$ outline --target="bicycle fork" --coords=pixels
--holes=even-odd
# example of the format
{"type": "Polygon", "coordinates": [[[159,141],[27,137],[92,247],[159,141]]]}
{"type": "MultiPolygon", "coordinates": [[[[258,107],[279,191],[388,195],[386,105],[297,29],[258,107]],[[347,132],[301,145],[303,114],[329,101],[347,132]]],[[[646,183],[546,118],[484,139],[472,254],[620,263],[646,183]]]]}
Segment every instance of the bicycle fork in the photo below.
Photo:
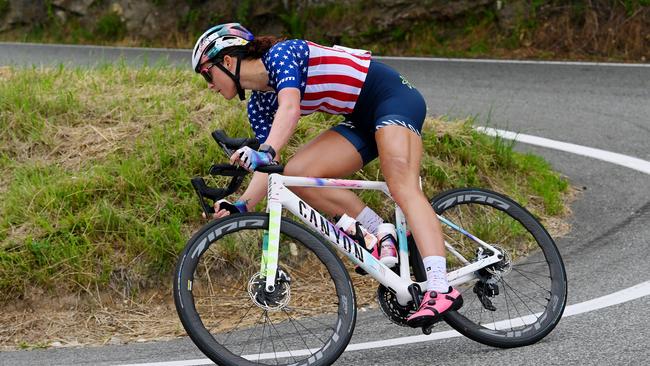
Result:
{"type": "Polygon", "coordinates": [[[269,202],[267,209],[269,216],[269,221],[268,230],[264,231],[262,250],[262,254],[260,274],[264,276],[266,280],[265,289],[266,293],[271,293],[275,291],[275,281],[278,268],[278,259],[280,232],[281,216],[282,204],[274,202],[269,202]]]}

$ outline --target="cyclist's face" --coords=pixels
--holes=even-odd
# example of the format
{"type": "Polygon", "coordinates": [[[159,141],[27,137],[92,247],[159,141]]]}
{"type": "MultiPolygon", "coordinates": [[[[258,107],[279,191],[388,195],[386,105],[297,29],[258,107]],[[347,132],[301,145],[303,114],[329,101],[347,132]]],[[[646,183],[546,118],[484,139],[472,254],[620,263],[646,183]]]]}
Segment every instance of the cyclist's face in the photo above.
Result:
{"type": "MultiPolygon", "coordinates": [[[[207,57],[203,56],[200,72],[201,72],[208,83],[209,89],[213,90],[221,94],[224,98],[229,100],[235,97],[237,94],[236,88],[233,80],[220,69],[208,61],[207,57]],[[211,82],[207,80],[211,78],[211,82]]],[[[225,56],[222,65],[234,74],[234,59],[229,56],[225,56]]]]}

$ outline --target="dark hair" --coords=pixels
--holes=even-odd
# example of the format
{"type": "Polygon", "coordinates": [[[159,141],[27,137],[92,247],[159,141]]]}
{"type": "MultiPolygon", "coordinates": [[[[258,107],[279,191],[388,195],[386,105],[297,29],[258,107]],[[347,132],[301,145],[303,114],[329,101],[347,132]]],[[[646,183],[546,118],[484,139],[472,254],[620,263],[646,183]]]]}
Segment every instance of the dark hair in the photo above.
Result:
{"type": "Polygon", "coordinates": [[[254,40],[243,46],[229,47],[219,52],[213,59],[214,62],[222,62],[224,57],[228,55],[232,57],[238,57],[243,60],[248,59],[256,59],[260,58],[275,44],[285,40],[285,38],[270,36],[261,36],[254,39],[254,40]]]}

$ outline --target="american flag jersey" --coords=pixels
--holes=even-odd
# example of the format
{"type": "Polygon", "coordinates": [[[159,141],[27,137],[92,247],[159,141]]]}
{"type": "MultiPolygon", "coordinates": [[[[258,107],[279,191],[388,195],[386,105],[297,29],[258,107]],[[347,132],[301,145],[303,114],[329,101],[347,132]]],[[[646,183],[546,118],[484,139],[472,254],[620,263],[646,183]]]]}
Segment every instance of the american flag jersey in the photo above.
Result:
{"type": "Polygon", "coordinates": [[[248,103],[248,114],[250,123],[256,136],[263,143],[268,136],[278,106],[277,93],[281,90],[288,87],[299,88],[301,95],[301,114],[306,115],[319,111],[331,114],[349,114],[353,111],[367,74],[371,58],[370,53],[351,53],[346,50],[322,46],[305,40],[288,40],[275,44],[261,59],[268,72],[270,85],[275,91],[253,91],[248,103]]]}

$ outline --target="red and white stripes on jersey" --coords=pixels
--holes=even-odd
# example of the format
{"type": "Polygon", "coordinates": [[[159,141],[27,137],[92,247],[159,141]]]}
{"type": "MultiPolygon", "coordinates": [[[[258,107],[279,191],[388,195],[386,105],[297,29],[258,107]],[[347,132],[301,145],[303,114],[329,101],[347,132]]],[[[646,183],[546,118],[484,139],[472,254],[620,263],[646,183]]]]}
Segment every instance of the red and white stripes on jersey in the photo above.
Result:
{"type": "Polygon", "coordinates": [[[307,82],[301,104],[301,114],[306,115],[317,111],[321,111],[332,114],[347,114],[352,113],[364,82],[366,78],[371,58],[371,53],[353,54],[336,48],[322,46],[308,41],[309,51],[309,60],[307,74],[307,82]]]}

